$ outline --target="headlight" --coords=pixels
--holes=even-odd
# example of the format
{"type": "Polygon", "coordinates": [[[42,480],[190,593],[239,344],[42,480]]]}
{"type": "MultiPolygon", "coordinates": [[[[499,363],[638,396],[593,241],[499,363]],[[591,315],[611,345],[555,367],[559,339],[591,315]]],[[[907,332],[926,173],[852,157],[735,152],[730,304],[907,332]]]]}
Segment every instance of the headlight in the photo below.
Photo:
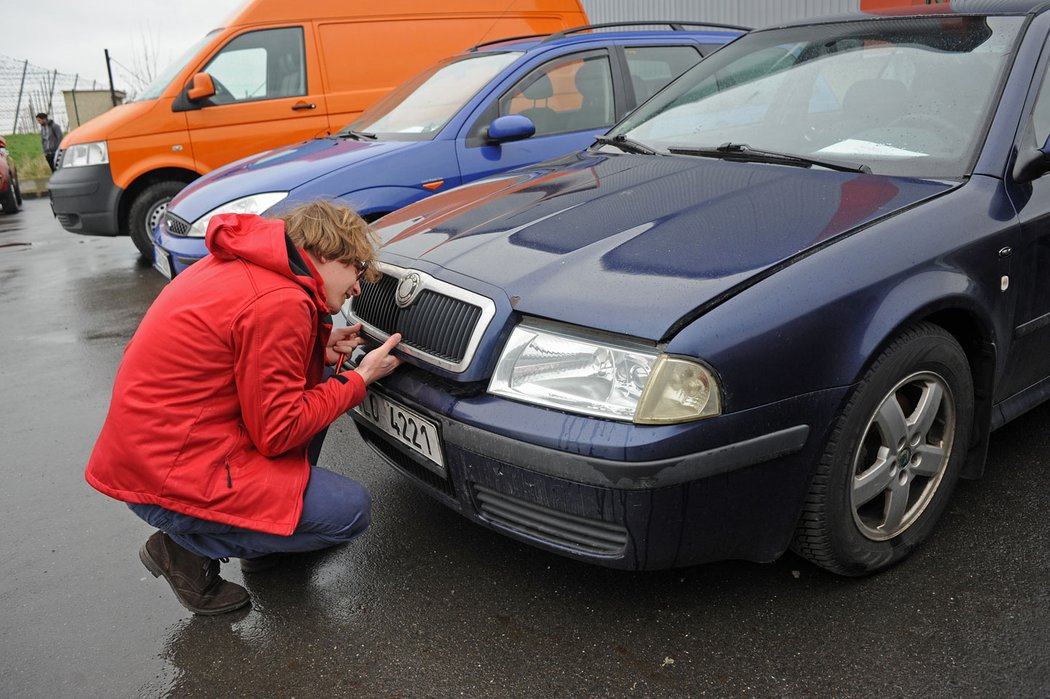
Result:
{"type": "Polygon", "coordinates": [[[673,424],[721,414],[720,393],[714,373],[701,363],[660,353],[644,345],[600,337],[588,337],[564,329],[524,323],[514,329],[499,359],[489,387],[490,393],[521,401],[588,415],[643,424],[673,424]]]}
{"type": "Polygon", "coordinates": [[[265,211],[287,197],[288,192],[267,192],[255,194],[226,203],[210,211],[192,223],[187,235],[189,237],[204,237],[211,219],[216,215],[228,213],[236,213],[259,214],[265,211]]]}
{"type": "Polygon", "coordinates": [[[109,163],[107,142],[104,141],[72,145],[62,153],[61,168],[106,164],[109,163]]]}

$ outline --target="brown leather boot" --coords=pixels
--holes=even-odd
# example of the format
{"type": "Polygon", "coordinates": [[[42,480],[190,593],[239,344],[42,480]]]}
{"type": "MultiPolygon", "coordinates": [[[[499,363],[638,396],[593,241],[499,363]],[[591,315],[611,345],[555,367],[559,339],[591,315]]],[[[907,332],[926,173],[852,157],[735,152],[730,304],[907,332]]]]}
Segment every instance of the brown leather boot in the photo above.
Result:
{"type": "Polygon", "coordinates": [[[162,532],[158,531],[152,535],[140,549],[139,556],[142,562],[154,577],[164,576],[181,604],[195,614],[204,615],[216,615],[236,610],[250,603],[250,597],[244,588],[219,577],[219,561],[196,555],[178,545],[162,532]]]}

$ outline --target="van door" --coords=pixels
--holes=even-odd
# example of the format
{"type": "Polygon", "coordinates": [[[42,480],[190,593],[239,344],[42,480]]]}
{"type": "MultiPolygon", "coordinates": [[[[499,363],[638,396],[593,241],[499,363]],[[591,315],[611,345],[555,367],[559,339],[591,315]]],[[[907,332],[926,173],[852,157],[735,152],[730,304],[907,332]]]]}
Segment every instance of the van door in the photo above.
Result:
{"type": "Polygon", "coordinates": [[[261,151],[325,134],[328,126],[324,93],[312,38],[301,25],[242,32],[235,36],[210,58],[199,72],[209,73],[215,87],[215,95],[198,103],[198,107],[187,112],[187,120],[195,157],[202,174],[227,163],[261,151]]]}

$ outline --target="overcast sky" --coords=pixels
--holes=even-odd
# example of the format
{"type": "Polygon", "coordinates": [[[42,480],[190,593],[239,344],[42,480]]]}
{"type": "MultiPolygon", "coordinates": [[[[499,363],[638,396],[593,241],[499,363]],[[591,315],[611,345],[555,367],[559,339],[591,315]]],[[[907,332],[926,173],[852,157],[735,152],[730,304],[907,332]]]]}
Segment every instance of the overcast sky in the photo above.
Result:
{"type": "Polygon", "coordinates": [[[79,74],[82,79],[107,81],[104,49],[109,49],[111,56],[132,71],[141,73],[145,52],[151,48],[156,55],[156,69],[163,69],[189,46],[209,31],[220,26],[246,0],[25,0],[18,2],[5,2],[3,30],[0,34],[0,54],[44,68],[70,74],[79,74]]]}

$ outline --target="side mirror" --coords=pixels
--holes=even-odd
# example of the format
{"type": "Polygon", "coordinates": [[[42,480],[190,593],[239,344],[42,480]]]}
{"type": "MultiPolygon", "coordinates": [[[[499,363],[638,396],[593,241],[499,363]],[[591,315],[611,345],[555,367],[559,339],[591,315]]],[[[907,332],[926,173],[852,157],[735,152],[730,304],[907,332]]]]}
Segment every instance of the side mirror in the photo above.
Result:
{"type": "Polygon", "coordinates": [[[535,134],[535,125],[527,116],[520,115],[509,115],[496,118],[488,127],[486,136],[488,143],[495,144],[526,139],[535,134]]]}
{"type": "Polygon", "coordinates": [[[216,89],[212,78],[208,73],[202,72],[194,75],[191,83],[187,92],[187,97],[191,102],[195,102],[212,97],[216,94],[216,89]]]}
{"type": "Polygon", "coordinates": [[[1013,175],[1015,180],[1022,183],[1035,180],[1050,171],[1050,137],[1048,137],[1041,148],[1037,149],[1026,147],[1020,148],[1013,169],[1013,175]]]}

